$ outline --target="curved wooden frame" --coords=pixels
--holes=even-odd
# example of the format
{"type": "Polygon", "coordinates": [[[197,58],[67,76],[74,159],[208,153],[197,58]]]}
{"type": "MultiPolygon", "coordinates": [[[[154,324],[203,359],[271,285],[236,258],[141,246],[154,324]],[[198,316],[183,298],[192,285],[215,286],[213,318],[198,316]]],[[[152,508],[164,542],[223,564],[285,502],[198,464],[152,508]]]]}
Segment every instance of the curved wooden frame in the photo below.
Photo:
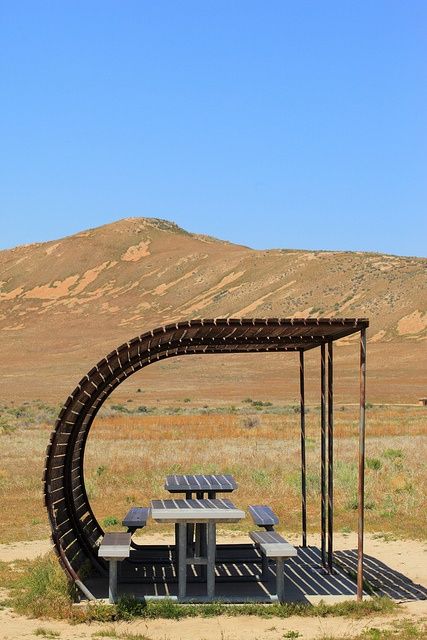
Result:
{"type": "MultiPolygon", "coordinates": [[[[165,326],[143,334],[122,345],[102,359],[80,382],[67,400],[58,417],[48,445],[44,478],[44,495],[52,532],[54,547],[67,574],[74,582],[79,580],[79,571],[88,561],[104,573],[107,565],[97,556],[98,546],[104,533],[91,508],[85,487],[83,470],[86,441],[95,416],[104,402],[117,386],[135,372],[161,359],[182,355],[208,353],[237,353],[291,351],[305,351],[359,331],[363,333],[368,325],[367,319],[241,319],[193,320],[165,326]]],[[[305,466],[303,472],[303,495],[305,483],[305,466]]],[[[305,518],[305,498],[304,494],[303,523],[305,518]]],[[[363,570],[363,546],[360,566],[363,570]]],[[[301,405],[303,417],[304,409],[302,395],[301,405]]],[[[363,501],[362,497],[362,528],[363,532],[363,501]]],[[[306,445],[302,441],[302,454],[306,445]]],[[[359,484],[363,489],[363,477],[359,484]]],[[[364,417],[363,413],[363,440],[364,436],[364,417]]],[[[303,525],[303,540],[306,532],[303,525]]]]}

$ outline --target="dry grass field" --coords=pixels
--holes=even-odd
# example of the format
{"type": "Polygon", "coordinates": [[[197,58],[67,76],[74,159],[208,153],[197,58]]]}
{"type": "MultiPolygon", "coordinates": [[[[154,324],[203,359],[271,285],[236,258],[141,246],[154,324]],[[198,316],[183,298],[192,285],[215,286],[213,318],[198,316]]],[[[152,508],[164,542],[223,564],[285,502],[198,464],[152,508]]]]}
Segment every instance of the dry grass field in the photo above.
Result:
{"type": "MultiPolygon", "coordinates": [[[[252,503],[269,503],[278,513],[285,532],[298,532],[300,516],[299,417],[295,406],[263,406],[247,399],[238,406],[206,409],[194,414],[186,402],[181,407],[159,410],[148,413],[129,413],[125,405],[109,405],[96,419],[88,440],[85,464],[86,485],[96,516],[106,529],[117,528],[129,506],[147,504],[151,498],[166,496],[163,487],[165,475],[173,473],[221,472],[234,474],[240,485],[233,499],[243,508],[252,503]]],[[[427,532],[425,519],[427,474],[425,462],[427,424],[424,407],[374,406],[368,409],[366,496],[366,522],[368,530],[398,536],[425,539],[427,532]]],[[[20,407],[3,407],[1,422],[0,500],[3,510],[0,526],[0,542],[45,538],[49,533],[41,496],[41,478],[45,451],[56,408],[40,405],[24,405],[20,407]]],[[[358,415],[356,406],[337,405],[335,416],[335,523],[337,531],[347,532],[356,528],[357,435],[358,415]]],[[[320,477],[319,454],[319,407],[311,406],[307,415],[307,474],[309,531],[319,531],[319,491],[320,477]]],[[[249,522],[243,521],[239,528],[249,527],[249,522]]]]}

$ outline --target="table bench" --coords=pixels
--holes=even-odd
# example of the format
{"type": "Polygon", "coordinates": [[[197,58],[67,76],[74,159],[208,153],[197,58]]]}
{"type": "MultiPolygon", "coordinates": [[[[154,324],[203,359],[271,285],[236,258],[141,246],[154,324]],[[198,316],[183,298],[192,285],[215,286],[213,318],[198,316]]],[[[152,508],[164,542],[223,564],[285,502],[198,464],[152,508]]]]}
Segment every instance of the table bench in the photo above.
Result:
{"type": "Polygon", "coordinates": [[[132,507],[127,513],[122,522],[122,525],[128,528],[128,532],[132,534],[138,529],[145,527],[148,520],[150,516],[150,507],[132,507]]]}
{"type": "Polygon", "coordinates": [[[265,530],[270,531],[274,530],[274,526],[279,523],[279,518],[269,506],[265,505],[250,505],[248,509],[254,523],[255,524],[260,527],[265,528],[265,530]]]}
{"type": "Polygon", "coordinates": [[[276,591],[277,597],[280,602],[284,600],[284,558],[293,557],[297,556],[297,550],[278,533],[275,531],[253,531],[249,533],[250,537],[266,558],[273,558],[276,562],[276,591]]]}
{"type": "Polygon", "coordinates": [[[116,532],[112,533],[106,533],[103,538],[100,546],[98,550],[98,556],[103,558],[109,562],[109,602],[114,604],[117,600],[117,562],[129,557],[130,553],[131,534],[124,532],[116,532]]]}

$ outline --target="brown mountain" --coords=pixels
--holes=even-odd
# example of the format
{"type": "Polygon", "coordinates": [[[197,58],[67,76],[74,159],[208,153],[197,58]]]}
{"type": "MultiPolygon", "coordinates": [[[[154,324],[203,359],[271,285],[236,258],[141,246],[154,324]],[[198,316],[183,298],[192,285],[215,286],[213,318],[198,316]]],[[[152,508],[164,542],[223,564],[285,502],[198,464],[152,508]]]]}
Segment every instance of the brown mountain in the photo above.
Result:
{"type": "MultiPolygon", "coordinates": [[[[0,320],[2,400],[40,398],[61,401],[86,371],[115,346],[142,332],[165,323],[196,317],[258,317],[323,316],[370,317],[369,339],[372,388],[376,400],[415,401],[424,391],[427,328],[426,259],[357,252],[309,251],[278,249],[261,251],[185,231],[171,222],[146,218],[129,218],[54,241],[21,246],[0,252],[0,320]]],[[[246,357],[252,372],[244,382],[248,390],[263,380],[264,391],[283,399],[291,397],[284,387],[293,361],[291,355],[246,357]],[[277,382],[267,385],[267,374],[277,382]]],[[[206,385],[223,399],[249,395],[240,389],[234,395],[229,389],[233,376],[225,382],[223,373],[208,357],[196,356],[197,370],[206,373],[206,385]]],[[[172,394],[181,397],[183,389],[196,393],[200,380],[188,381],[194,368],[185,362],[181,367],[187,381],[180,386],[176,382],[167,385],[172,394]]],[[[343,360],[346,380],[357,350],[350,338],[336,355],[343,360]]],[[[236,356],[221,356],[228,371],[234,371],[236,356]]],[[[347,398],[347,385],[344,381],[340,393],[347,398]]],[[[147,379],[160,380],[159,373],[154,372],[147,379]]]]}

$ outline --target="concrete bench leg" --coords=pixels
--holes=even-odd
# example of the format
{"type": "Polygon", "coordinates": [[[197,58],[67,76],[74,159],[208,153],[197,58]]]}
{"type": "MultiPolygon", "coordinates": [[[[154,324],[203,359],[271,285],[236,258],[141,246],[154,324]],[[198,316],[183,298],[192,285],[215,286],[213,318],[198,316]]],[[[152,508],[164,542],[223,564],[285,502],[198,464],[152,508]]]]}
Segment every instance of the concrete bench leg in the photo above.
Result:
{"type": "Polygon", "coordinates": [[[117,560],[113,559],[109,559],[109,602],[113,604],[117,601],[117,560]]]}
{"type": "Polygon", "coordinates": [[[186,523],[182,523],[180,522],[178,526],[179,539],[178,542],[178,597],[181,601],[186,595],[187,569],[187,528],[186,523]]]}
{"type": "Polygon", "coordinates": [[[283,602],[284,598],[284,557],[276,557],[276,589],[277,595],[279,602],[283,602]]]}

